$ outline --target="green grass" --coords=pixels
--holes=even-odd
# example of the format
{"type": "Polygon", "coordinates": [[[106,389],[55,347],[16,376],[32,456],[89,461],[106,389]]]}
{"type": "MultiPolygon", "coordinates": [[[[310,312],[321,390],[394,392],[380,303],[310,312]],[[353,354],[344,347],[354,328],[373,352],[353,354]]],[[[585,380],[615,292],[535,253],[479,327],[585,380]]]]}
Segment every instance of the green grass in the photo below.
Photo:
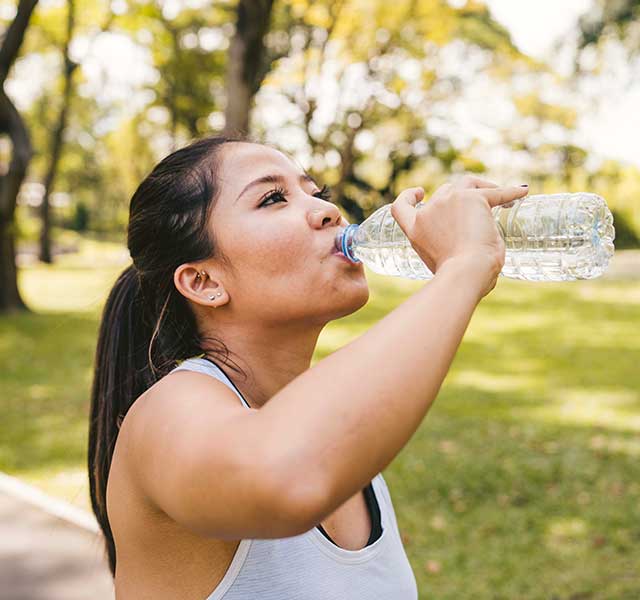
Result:
{"type": "MultiPolygon", "coordinates": [[[[640,281],[602,280],[556,284],[532,284],[501,280],[496,290],[478,308],[437,402],[414,437],[385,472],[408,554],[423,598],[438,600],[638,600],[640,591],[640,281]]],[[[93,241],[52,267],[36,266],[22,269],[20,283],[26,299],[38,313],[0,319],[0,350],[2,390],[0,409],[0,468],[87,508],[85,464],[88,394],[99,312],[107,290],[123,266],[121,248],[93,241]]],[[[368,305],[358,313],[330,324],[321,335],[314,362],[362,333],[424,283],[380,277],[368,271],[372,295],[368,305]]]]}

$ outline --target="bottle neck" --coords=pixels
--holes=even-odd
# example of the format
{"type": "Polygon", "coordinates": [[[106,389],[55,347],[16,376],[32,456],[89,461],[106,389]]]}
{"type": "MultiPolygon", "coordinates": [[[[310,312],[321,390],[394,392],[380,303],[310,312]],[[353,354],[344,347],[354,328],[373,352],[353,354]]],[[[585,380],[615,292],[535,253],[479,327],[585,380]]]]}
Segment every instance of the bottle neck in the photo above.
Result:
{"type": "Polygon", "coordinates": [[[359,226],[358,224],[351,224],[346,227],[342,233],[341,238],[341,246],[340,250],[349,260],[355,263],[361,262],[353,253],[353,239],[356,232],[359,226]]]}

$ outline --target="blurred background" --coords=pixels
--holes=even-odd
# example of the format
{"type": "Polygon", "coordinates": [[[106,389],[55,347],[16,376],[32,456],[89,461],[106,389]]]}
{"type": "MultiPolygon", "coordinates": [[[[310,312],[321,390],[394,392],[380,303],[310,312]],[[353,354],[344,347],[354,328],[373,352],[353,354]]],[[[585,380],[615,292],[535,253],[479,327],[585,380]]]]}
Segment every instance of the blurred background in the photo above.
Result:
{"type": "MultiPolygon", "coordinates": [[[[347,219],[358,223],[406,187],[420,184],[428,194],[455,174],[470,172],[503,184],[529,183],[531,192],[590,191],[603,195],[615,216],[616,254],[607,274],[599,280],[545,284],[503,280],[478,309],[437,402],[412,440],[385,472],[422,599],[468,599],[628,600],[640,598],[640,115],[640,0],[486,0],[315,0],[0,0],[0,329],[0,471],[44,494],[41,505],[59,501],[85,515],[90,509],[85,465],[89,390],[100,311],[115,277],[130,261],[125,243],[129,199],[138,184],[162,156],[200,136],[225,131],[245,131],[290,153],[321,182],[327,183],[347,219]]],[[[37,553],[61,551],[43,547],[17,495],[0,488],[0,598],[96,598],[86,580],[76,579],[77,597],[63,577],[96,577],[51,561],[46,572],[38,571],[37,553]],[[6,592],[7,564],[17,592],[6,592]]],[[[367,307],[328,326],[321,336],[314,362],[361,334],[425,283],[382,277],[367,271],[372,293],[367,307]]]]}

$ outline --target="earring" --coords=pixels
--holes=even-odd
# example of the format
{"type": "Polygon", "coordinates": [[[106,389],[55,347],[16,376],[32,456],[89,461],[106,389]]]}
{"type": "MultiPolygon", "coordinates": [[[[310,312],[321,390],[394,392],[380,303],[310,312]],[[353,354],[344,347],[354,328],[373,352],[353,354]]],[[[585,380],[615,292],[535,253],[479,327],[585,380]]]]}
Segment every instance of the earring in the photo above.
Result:
{"type": "Polygon", "coordinates": [[[221,292],[219,292],[215,295],[214,295],[209,296],[210,301],[211,300],[215,300],[213,299],[217,296],[218,297],[222,295],[221,292]]]}

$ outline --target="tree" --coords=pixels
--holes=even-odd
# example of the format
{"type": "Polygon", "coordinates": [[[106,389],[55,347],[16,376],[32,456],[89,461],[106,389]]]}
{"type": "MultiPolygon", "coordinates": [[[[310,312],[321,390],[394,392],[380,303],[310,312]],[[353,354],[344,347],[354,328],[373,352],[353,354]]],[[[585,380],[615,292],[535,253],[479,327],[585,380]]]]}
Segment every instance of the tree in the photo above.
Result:
{"type": "Polygon", "coordinates": [[[147,48],[151,56],[152,64],[158,75],[157,82],[147,87],[155,98],[147,108],[159,107],[168,113],[168,127],[173,149],[189,139],[205,134],[210,127],[208,119],[212,113],[217,112],[223,100],[229,29],[235,8],[229,0],[210,0],[201,4],[197,9],[175,3],[169,11],[154,0],[129,0],[128,8],[118,19],[119,30],[131,36],[140,45],[147,48]],[[148,36],[148,42],[140,41],[148,36]],[[152,34],[140,37],[141,33],[152,34]]]}
{"type": "Polygon", "coordinates": [[[63,91],[60,109],[56,124],[52,134],[49,158],[49,164],[44,182],[44,192],[40,208],[41,218],[41,226],[39,258],[42,262],[51,263],[52,259],[50,237],[50,218],[49,197],[54,186],[59,162],[62,151],[64,134],[66,127],[73,91],[73,75],[78,66],[70,57],[69,50],[75,27],[75,0],[67,0],[67,19],[66,34],[62,51],[63,65],[63,91]]]}
{"type": "Polygon", "coordinates": [[[10,70],[20,50],[30,19],[38,0],[20,0],[15,17],[6,31],[0,50],[0,132],[8,135],[12,144],[11,158],[8,170],[0,179],[0,313],[18,310],[27,310],[18,290],[15,256],[15,241],[14,218],[18,192],[25,177],[32,154],[32,149],[28,131],[20,115],[4,89],[4,85],[10,70]]]}
{"type": "MultiPolygon", "coordinates": [[[[595,0],[592,9],[579,19],[578,27],[579,31],[575,64],[575,72],[580,74],[584,71],[580,59],[587,49],[601,47],[606,40],[616,39],[626,47],[630,58],[640,56],[640,0],[618,0],[614,2],[602,0],[595,0]]],[[[632,76],[632,80],[636,77],[640,78],[640,68],[632,76]]]]}
{"type": "MultiPolygon", "coordinates": [[[[277,101],[280,113],[293,115],[287,122],[272,123],[266,132],[298,129],[307,138],[307,146],[302,153],[309,157],[310,170],[332,186],[336,200],[354,220],[361,220],[384,201],[388,201],[416,170],[434,162],[444,171],[457,167],[464,158],[444,135],[429,131],[429,121],[436,107],[443,110],[464,91],[464,77],[470,78],[480,68],[493,69],[498,77],[508,76],[516,63],[528,61],[514,47],[507,31],[494,22],[483,3],[471,2],[458,10],[442,0],[398,0],[392,4],[376,0],[290,0],[277,4],[267,45],[289,46],[288,55],[271,69],[258,96],[258,122],[277,101]],[[464,73],[446,72],[444,53],[456,53],[470,65],[464,73]]],[[[476,160],[473,168],[482,168],[476,160]]]]}
{"type": "Polygon", "coordinates": [[[638,30],[640,19],[640,0],[618,0],[614,2],[602,0],[598,0],[589,12],[579,19],[579,27],[580,33],[577,48],[582,49],[590,45],[598,44],[606,34],[611,33],[622,41],[627,42],[632,53],[640,52],[640,37],[632,32],[638,30]]]}
{"type": "Polygon", "coordinates": [[[249,133],[249,115],[252,101],[271,65],[271,61],[265,47],[264,38],[269,27],[274,0],[239,0],[235,33],[232,39],[228,54],[225,119],[225,133],[249,133]]]}
{"type": "MultiPolygon", "coordinates": [[[[77,63],[70,57],[70,47],[74,37],[76,28],[76,0],[67,0],[64,26],[52,15],[44,11],[38,15],[40,23],[38,23],[40,36],[39,44],[47,50],[52,47],[61,46],[62,80],[62,94],[57,87],[46,94],[42,101],[55,107],[56,113],[52,120],[47,118],[46,111],[42,105],[38,107],[41,115],[40,122],[45,125],[48,140],[44,142],[41,154],[48,161],[43,180],[44,191],[40,208],[41,224],[39,257],[42,262],[51,263],[53,259],[51,252],[51,217],[49,200],[57,181],[64,150],[72,103],[76,101],[75,95],[74,76],[80,68],[85,57],[79,58],[77,63]]],[[[108,31],[115,20],[115,15],[111,10],[107,10],[103,21],[92,34],[85,55],[88,55],[93,45],[100,35],[108,31]]],[[[89,17],[95,19],[95,11],[91,11],[89,17]]],[[[34,29],[38,29],[34,22],[34,29]]]]}

